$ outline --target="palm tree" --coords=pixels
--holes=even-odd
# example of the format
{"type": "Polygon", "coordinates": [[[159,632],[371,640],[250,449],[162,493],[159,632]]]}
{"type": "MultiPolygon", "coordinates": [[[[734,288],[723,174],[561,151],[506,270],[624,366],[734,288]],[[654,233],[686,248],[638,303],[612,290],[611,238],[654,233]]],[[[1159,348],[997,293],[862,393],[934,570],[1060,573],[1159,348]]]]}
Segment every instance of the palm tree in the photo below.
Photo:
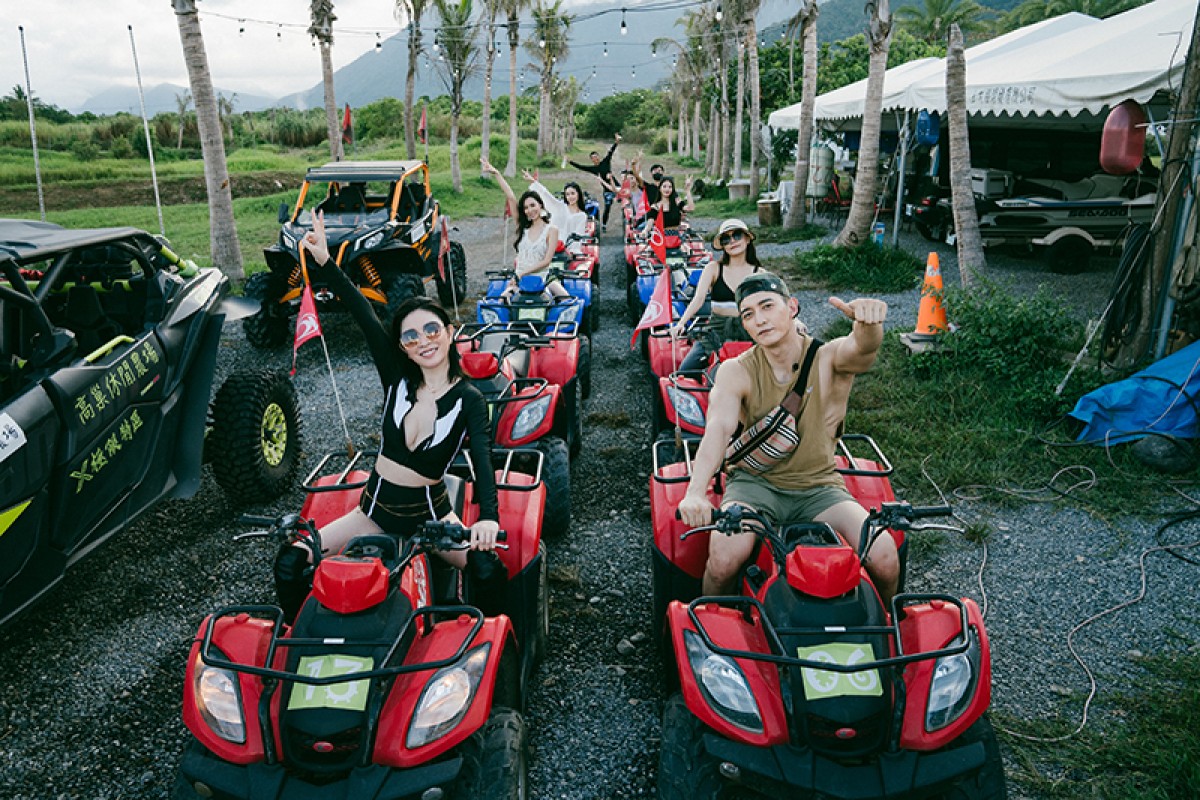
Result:
{"type": "Polygon", "coordinates": [[[237,92],[228,95],[218,94],[217,99],[219,118],[222,126],[223,136],[227,136],[232,144],[232,119],[237,99],[237,92]]]}
{"type": "Polygon", "coordinates": [[[809,173],[809,160],[813,135],[817,69],[817,43],[816,28],[819,11],[817,0],[803,0],[803,5],[794,20],[799,19],[800,37],[802,41],[802,67],[801,108],[797,144],[797,156],[793,180],[793,195],[785,223],[785,228],[798,228],[806,222],[805,198],[809,173]]]}
{"type": "Polygon", "coordinates": [[[341,137],[338,122],[334,88],[331,49],[333,41],[332,25],[336,18],[333,12],[332,0],[310,0],[311,23],[308,32],[318,44],[321,55],[324,95],[328,140],[332,159],[339,160],[341,152],[341,137]]]}
{"type": "Polygon", "coordinates": [[[518,133],[517,61],[517,54],[520,44],[519,15],[530,6],[530,0],[499,0],[500,7],[507,15],[506,28],[509,46],[509,143],[508,158],[504,173],[508,177],[515,176],[519,140],[518,133]]]}
{"type": "Polygon", "coordinates": [[[562,0],[557,0],[550,6],[539,4],[533,9],[534,29],[525,44],[526,50],[537,64],[541,75],[540,84],[539,129],[537,147],[538,159],[549,149],[552,131],[553,110],[552,106],[555,70],[558,61],[565,58],[569,52],[568,32],[573,18],[562,10],[562,0]]]}
{"type": "MultiPolygon", "coordinates": [[[[986,27],[983,17],[986,10],[973,0],[923,0],[922,5],[909,5],[898,8],[893,16],[898,26],[918,39],[933,44],[944,42],[951,25],[958,25],[963,33],[970,34],[982,31],[986,27]]],[[[1045,0],[1038,0],[1039,4],[1046,5],[1045,0]]]]}
{"type": "Polygon", "coordinates": [[[574,146],[575,130],[575,111],[582,89],[582,87],[572,75],[567,81],[556,77],[552,95],[552,106],[554,110],[554,117],[551,128],[558,134],[553,137],[552,148],[556,155],[563,156],[574,146]]]}
{"type": "Polygon", "coordinates": [[[970,179],[970,155],[966,98],[966,68],[962,32],[955,22],[950,25],[946,62],[946,86],[952,203],[957,241],[957,257],[962,285],[969,290],[974,283],[976,273],[986,267],[984,252],[970,179]]]}
{"type": "Polygon", "coordinates": [[[408,49],[408,63],[406,77],[404,109],[404,124],[406,157],[411,160],[416,158],[416,148],[413,124],[413,104],[417,61],[423,50],[422,36],[419,22],[427,9],[427,0],[395,0],[395,12],[398,19],[407,19],[409,24],[408,49]]]}
{"type": "Polygon", "coordinates": [[[1025,0],[1001,18],[999,26],[1004,32],[1070,12],[1077,12],[1097,17],[1105,18],[1143,5],[1151,0],[1025,0]]]}
{"type": "Polygon", "coordinates": [[[762,158],[761,113],[761,88],[759,66],[759,46],[756,22],[756,16],[761,0],[742,0],[745,17],[744,28],[744,50],[748,52],[747,74],[750,90],[750,107],[749,134],[751,142],[750,163],[750,179],[749,198],[757,199],[760,190],[758,165],[762,158]]]}
{"type": "MultiPolygon", "coordinates": [[[[490,133],[492,90],[493,71],[496,52],[495,43],[497,9],[495,0],[485,0],[486,26],[484,30],[486,38],[485,45],[486,54],[484,80],[484,92],[482,104],[481,139],[481,161],[490,161],[490,133]]],[[[485,176],[481,166],[481,177],[485,176]]]]}
{"type": "Polygon", "coordinates": [[[867,32],[869,47],[869,67],[862,125],[861,138],[854,192],[846,224],[833,243],[838,246],[855,246],[866,239],[873,219],[877,179],[883,87],[892,28],[889,0],[870,0],[866,7],[870,17],[867,32]]]}
{"type": "Polygon", "coordinates": [[[440,49],[436,69],[451,97],[450,157],[451,175],[454,191],[459,194],[463,191],[458,149],[458,131],[463,102],[463,89],[467,80],[478,68],[478,44],[479,22],[472,19],[473,9],[472,0],[433,0],[441,22],[441,28],[435,33],[435,43],[440,49]]]}
{"type": "Polygon", "coordinates": [[[177,145],[177,149],[182,149],[183,138],[187,112],[192,102],[192,96],[190,90],[185,89],[183,92],[176,93],[175,97],[179,119],[179,127],[177,145]]]}
{"type": "Polygon", "coordinates": [[[214,264],[232,280],[242,281],[244,273],[233,212],[230,183],[219,116],[196,6],[196,0],[171,0],[177,20],[190,87],[194,99],[203,158],[209,207],[211,256],[214,264]]]}

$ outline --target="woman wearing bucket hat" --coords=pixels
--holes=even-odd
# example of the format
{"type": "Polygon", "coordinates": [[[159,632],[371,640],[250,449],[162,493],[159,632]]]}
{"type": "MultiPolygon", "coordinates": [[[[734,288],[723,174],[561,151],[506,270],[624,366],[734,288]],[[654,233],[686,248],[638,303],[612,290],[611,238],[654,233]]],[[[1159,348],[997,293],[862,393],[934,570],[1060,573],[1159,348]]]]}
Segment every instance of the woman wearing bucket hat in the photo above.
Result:
{"type": "Polygon", "coordinates": [[[753,244],[755,236],[743,221],[735,218],[724,220],[712,240],[713,248],[721,254],[719,258],[710,260],[701,273],[693,298],[671,331],[673,337],[681,335],[689,321],[697,315],[706,300],[710,300],[712,318],[705,335],[699,337],[680,366],[681,370],[704,370],[712,353],[719,349],[723,341],[749,341],[738,316],[735,293],[742,280],[762,269],[753,244]]]}

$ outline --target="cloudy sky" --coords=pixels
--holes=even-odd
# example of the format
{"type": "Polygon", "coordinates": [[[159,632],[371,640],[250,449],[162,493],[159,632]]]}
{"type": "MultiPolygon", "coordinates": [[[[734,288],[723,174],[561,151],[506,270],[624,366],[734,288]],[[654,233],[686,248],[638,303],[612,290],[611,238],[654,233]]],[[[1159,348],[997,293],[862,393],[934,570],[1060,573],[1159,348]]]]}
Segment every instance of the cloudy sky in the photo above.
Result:
{"type": "MultiPolygon", "coordinates": [[[[143,85],[147,89],[161,83],[188,84],[176,21],[170,0],[2,0],[4,28],[0,38],[0,95],[8,94],[15,84],[25,85],[18,26],[23,26],[31,86],[36,97],[63,108],[76,108],[92,96],[114,85],[137,86],[129,30],[132,24],[143,85]]],[[[320,81],[320,57],[307,34],[308,0],[202,0],[198,5],[209,63],[215,85],[227,90],[273,98],[306,89],[320,81]]],[[[401,29],[392,12],[393,0],[335,0],[335,70],[374,47],[377,33],[385,39],[401,29]]]]}

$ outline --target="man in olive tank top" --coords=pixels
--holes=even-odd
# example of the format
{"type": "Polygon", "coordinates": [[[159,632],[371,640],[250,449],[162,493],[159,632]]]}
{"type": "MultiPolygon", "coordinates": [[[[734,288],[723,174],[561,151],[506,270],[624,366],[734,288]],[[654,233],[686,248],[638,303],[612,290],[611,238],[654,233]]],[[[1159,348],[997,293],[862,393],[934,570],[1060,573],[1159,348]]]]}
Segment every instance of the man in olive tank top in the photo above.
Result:
{"type": "MultiPolygon", "coordinates": [[[[722,503],[746,505],[778,523],[800,520],[826,522],[853,546],[857,546],[867,511],[848,493],[834,463],[834,447],[853,378],[871,368],[882,342],[887,303],[866,297],[847,302],[831,297],[829,302],[855,323],[850,334],[819,346],[802,394],[804,400],[797,424],[799,443],[790,455],[759,476],[734,466],[730,471],[722,503]]],[[[741,320],[756,345],[738,358],[721,363],[710,394],[707,425],[695,459],[687,492],[679,507],[681,519],[692,528],[710,523],[712,507],[705,494],[739,425],[750,426],[780,404],[800,377],[800,366],[815,340],[797,330],[798,301],[789,295],[785,283],[775,274],[760,272],[743,279],[736,293],[741,320]]],[[[704,595],[725,595],[735,590],[735,579],[754,548],[754,534],[711,535],[703,586],[704,595]]],[[[880,536],[873,544],[864,563],[886,603],[898,588],[899,560],[892,537],[880,536]]]]}

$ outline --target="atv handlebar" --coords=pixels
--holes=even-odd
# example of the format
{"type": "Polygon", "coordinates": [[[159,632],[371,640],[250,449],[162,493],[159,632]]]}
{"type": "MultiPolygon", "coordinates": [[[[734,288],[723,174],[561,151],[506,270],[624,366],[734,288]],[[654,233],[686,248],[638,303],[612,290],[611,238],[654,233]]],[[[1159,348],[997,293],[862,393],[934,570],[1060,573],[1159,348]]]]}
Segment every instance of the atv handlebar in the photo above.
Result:
{"type": "MultiPolygon", "coordinates": [[[[459,550],[468,548],[472,529],[452,521],[429,521],[422,524],[418,531],[412,538],[415,545],[422,545],[438,550],[459,550]]],[[[507,532],[502,529],[497,532],[497,542],[507,542],[507,532]]],[[[497,544],[497,549],[508,549],[507,545],[497,544]]]]}

